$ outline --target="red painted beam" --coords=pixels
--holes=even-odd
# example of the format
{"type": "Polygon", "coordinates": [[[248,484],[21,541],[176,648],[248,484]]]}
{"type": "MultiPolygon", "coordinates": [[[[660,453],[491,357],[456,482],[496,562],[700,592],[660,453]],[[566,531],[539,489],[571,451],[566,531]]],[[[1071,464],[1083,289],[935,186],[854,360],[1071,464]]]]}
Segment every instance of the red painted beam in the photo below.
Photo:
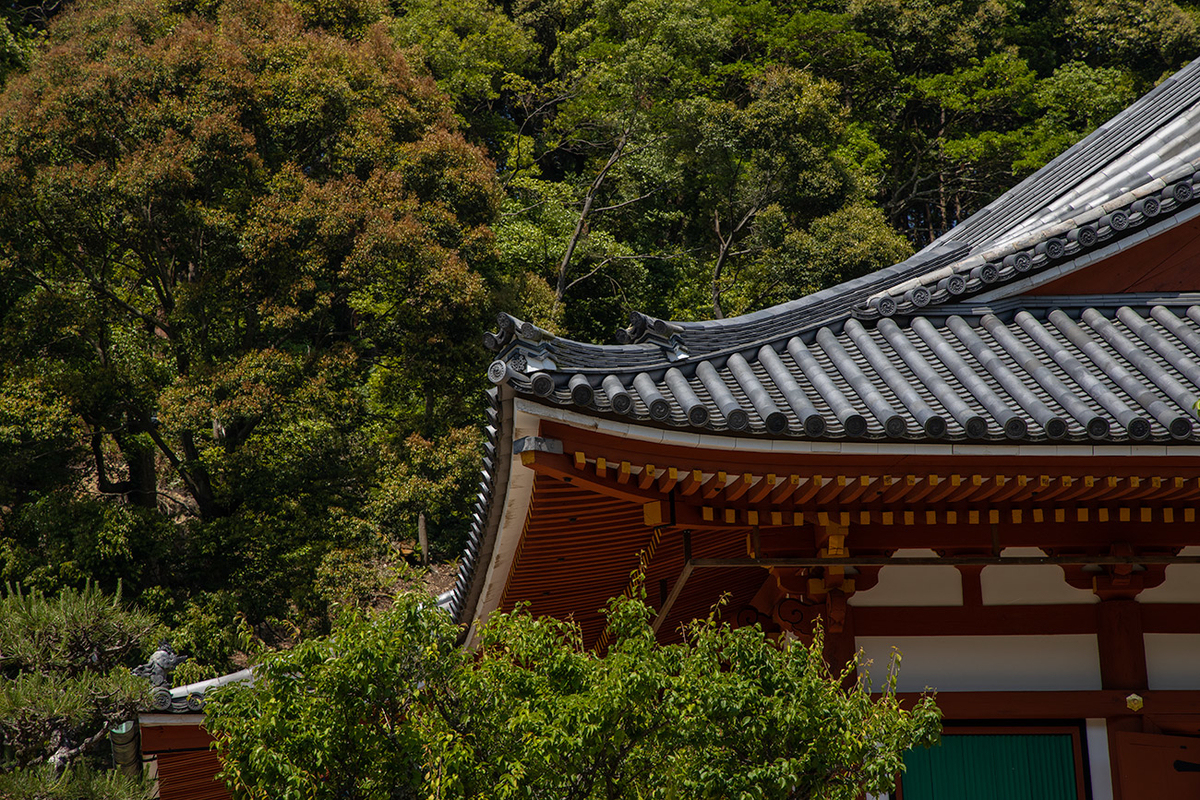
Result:
{"type": "Polygon", "coordinates": [[[1097,632],[1095,605],[1076,605],[1059,605],[956,607],[853,607],[856,633],[860,636],[916,636],[1047,635],[1097,632]]]}
{"type": "Polygon", "coordinates": [[[828,476],[840,469],[846,475],[860,471],[898,476],[905,474],[1009,474],[1066,474],[1079,478],[1098,475],[1121,477],[1150,475],[1200,477],[1200,465],[1194,457],[1174,455],[1144,457],[1108,456],[1101,453],[1084,456],[1030,455],[1027,447],[1020,455],[1014,445],[1010,455],[964,455],[960,453],[920,454],[884,452],[877,454],[851,454],[820,452],[796,453],[706,449],[641,441],[574,427],[564,423],[542,420],[541,436],[563,440],[565,452],[579,451],[603,456],[611,461],[630,460],[636,463],[648,460],[663,466],[669,465],[708,472],[723,470],[729,473],[756,472],[760,473],[819,472],[828,476]]]}
{"type": "MultiPolygon", "coordinates": [[[[950,607],[887,607],[853,606],[857,634],[861,636],[1031,635],[1094,634],[1098,631],[1097,604],[1041,605],[950,607]]],[[[1141,630],[1146,633],[1200,634],[1200,605],[1176,604],[1136,604],[1141,617],[1141,630]]]]}
{"type": "MultiPolygon", "coordinates": [[[[1093,691],[1074,691],[942,692],[935,697],[945,719],[1071,719],[1129,717],[1178,714],[1185,715],[1200,713],[1200,691],[1139,691],[1144,706],[1138,711],[1131,710],[1127,703],[1128,691],[1097,690],[1093,691]]],[[[898,693],[904,707],[911,708],[921,695],[914,693],[898,693]]]]}

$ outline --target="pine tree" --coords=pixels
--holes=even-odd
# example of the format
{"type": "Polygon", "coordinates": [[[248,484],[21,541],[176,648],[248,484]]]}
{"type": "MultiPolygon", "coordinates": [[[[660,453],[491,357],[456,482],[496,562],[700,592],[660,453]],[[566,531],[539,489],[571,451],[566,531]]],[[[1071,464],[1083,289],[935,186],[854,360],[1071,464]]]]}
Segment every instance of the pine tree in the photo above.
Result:
{"type": "Polygon", "coordinates": [[[146,681],[133,675],[130,667],[145,659],[159,629],[153,617],[123,605],[119,596],[107,596],[90,583],[81,590],[66,589],[52,599],[38,592],[26,593],[10,588],[0,596],[0,797],[22,800],[89,798],[124,800],[149,796],[139,783],[113,772],[107,737],[110,727],[135,718],[138,708],[143,705],[148,687],[146,681]]]}

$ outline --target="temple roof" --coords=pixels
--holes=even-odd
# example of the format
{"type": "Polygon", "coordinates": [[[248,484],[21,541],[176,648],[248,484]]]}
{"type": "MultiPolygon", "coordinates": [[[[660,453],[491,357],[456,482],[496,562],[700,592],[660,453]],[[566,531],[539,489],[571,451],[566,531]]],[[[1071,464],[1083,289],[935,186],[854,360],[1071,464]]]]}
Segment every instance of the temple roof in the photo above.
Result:
{"type": "Polygon", "coordinates": [[[785,441],[952,442],[1046,444],[1078,442],[1119,448],[1133,443],[1194,444],[1200,437],[1194,422],[1200,403],[1200,282],[1192,256],[1200,246],[1200,62],[1194,62],[1004,195],[905,261],[812,295],[737,318],[677,323],[635,312],[612,346],[570,341],[503,313],[484,344],[497,355],[487,374],[499,391],[493,392],[488,449],[476,518],[452,602],[456,616],[475,606],[477,563],[486,563],[500,508],[495,496],[513,454],[504,448],[503,397],[524,397],[538,404],[655,427],[785,441]]]}
{"type": "Polygon", "coordinates": [[[523,395],[593,413],[618,415],[653,424],[764,436],[836,439],[1083,441],[1126,442],[1196,440],[1192,422],[1200,391],[1200,295],[1041,298],[987,305],[945,305],[928,314],[865,323],[853,317],[751,348],[635,368],[619,364],[560,370],[551,366],[555,354],[546,350],[538,369],[518,371],[508,361],[495,365],[491,375],[523,395]]]}
{"type": "Polygon", "coordinates": [[[189,714],[201,712],[205,706],[207,692],[230,683],[253,682],[253,669],[244,669],[229,674],[173,688],[155,687],[150,692],[148,713],[162,713],[189,714]]]}

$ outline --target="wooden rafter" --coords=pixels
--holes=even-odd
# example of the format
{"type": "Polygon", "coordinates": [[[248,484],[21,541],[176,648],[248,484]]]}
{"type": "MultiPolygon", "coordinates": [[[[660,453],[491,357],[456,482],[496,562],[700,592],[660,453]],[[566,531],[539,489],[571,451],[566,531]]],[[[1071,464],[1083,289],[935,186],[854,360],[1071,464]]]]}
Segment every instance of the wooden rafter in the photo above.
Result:
{"type": "Polygon", "coordinates": [[[749,504],[761,504],[767,495],[771,493],[777,482],[777,476],[773,473],[769,473],[762,478],[750,489],[746,499],[749,504]]]}
{"type": "Polygon", "coordinates": [[[952,474],[945,479],[933,474],[843,473],[828,477],[792,473],[782,480],[774,473],[704,471],[679,465],[659,469],[648,463],[636,470],[629,460],[616,461],[575,450],[570,456],[534,451],[521,453],[523,462],[535,471],[592,492],[646,507],[645,524],[656,525],[668,520],[705,527],[795,525],[796,513],[838,514],[842,524],[881,525],[994,524],[1025,521],[1037,523],[1091,522],[1155,522],[1169,524],[1195,521],[1195,504],[1200,501],[1200,478],[1180,475],[1114,476],[1030,474],[952,474]]]}
{"type": "Polygon", "coordinates": [[[638,487],[644,490],[649,489],[654,483],[656,476],[656,470],[654,464],[647,464],[643,466],[638,478],[638,487]]]}
{"type": "Polygon", "coordinates": [[[679,484],[679,495],[685,497],[695,494],[700,488],[702,484],[702,472],[699,470],[691,470],[686,472],[679,484]]]}

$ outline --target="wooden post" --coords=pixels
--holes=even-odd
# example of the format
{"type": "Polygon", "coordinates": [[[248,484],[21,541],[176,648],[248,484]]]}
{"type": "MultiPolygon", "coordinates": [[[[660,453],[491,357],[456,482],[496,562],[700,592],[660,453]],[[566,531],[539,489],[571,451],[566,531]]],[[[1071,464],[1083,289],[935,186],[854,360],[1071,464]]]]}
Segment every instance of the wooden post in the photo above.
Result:
{"type": "MultiPolygon", "coordinates": [[[[846,602],[846,597],[841,589],[833,588],[827,596],[823,622],[825,626],[824,657],[832,673],[837,677],[857,652],[854,627],[853,610],[846,602]]],[[[849,687],[859,680],[855,669],[847,677],[845,686],[849,687]]]]}
{"type": "Polygon", "coordinates": [[[425,514],[421,512],[418,518],[418,545],[421,552],[421,565],[427,567],[429,563],[428,541],[425,514]]]}
{"type": "Polygon", "coordinates": [[[1110,599],[1097,603],[1097,633],[1102,685],[1103,689],[1144,690],[1148,688],[1148,679],[1140,604],[1135,599],[1110,599]]]}
{"type": "MultiPolygon", "coordinates": [[[[1097,639],[1103,688],[1134,692],[1147,689],[1148,680],[1140,606],[1133,598],[1104,599],[1095,606],[1097,613],[1097,639]]],[[[1143,731],[1142,716],[1132,715],[1111,717],[1107,721],[1111,772],[1115,799],[1122,800],[1121,783],[1122,766],[1119,762],[1118,733],[1143,731]]],[[[1125,770],[1134,765],[1124,765],[1125,770]]]]}

